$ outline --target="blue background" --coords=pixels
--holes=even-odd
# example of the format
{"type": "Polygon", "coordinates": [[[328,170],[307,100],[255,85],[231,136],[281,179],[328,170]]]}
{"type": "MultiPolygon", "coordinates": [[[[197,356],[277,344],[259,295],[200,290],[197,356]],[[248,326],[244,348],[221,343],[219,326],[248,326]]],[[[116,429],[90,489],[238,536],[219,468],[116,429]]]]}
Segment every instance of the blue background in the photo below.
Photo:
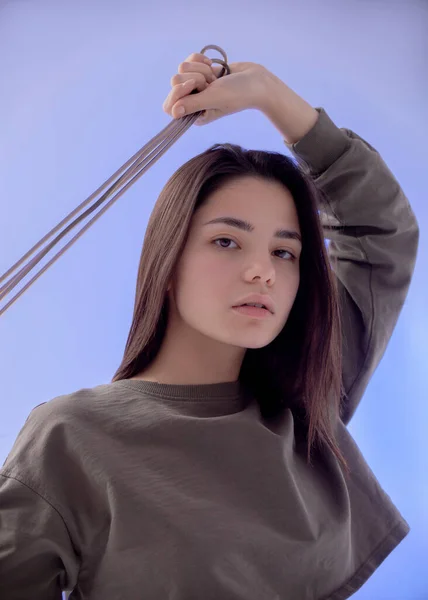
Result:
{"type": "MultiPolygon", "coordinates": [[[[20,1],[0,3],[0,274],[5,271],[172,119],[161,108],[179,63],[208,44],[217,44],[226,50],[229,62],[252,61],[263,64],[314,106],[323,106],[335,123],[358,133],[378,150],[406,193],[419,222],[421,232],[418,260],[409,295],[385,354],[349,427],[377,478],[412,527],[411,532],[354,597],[358,600],[422,600],[428,598],[427,554],[428,550],[427,370],[428,364],[427,208],[428,4],[422,1],[334,1],[194,2],[20,1]]],[[[0,319],[0,460],[4,460],[32,407],[57,396],[110,381],[120,362],[131,322],[138,262],[148,217],[165,182],[181,164],[216,142],[237,142],[245,147],[288,152],[278,132],[262,113],[251,109],[190,130],[61,257],[0,319]]]]}

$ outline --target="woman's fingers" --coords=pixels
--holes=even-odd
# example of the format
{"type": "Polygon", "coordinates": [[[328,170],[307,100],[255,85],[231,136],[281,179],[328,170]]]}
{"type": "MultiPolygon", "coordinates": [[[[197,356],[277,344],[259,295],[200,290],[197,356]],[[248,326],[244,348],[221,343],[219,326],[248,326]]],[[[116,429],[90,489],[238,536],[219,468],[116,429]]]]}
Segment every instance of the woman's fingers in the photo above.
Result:
{"type": "Polygon", "coordinates": [[[213,82],[216,78],[213,72],[211,67],[207,64],[199,62],[190,62],[186,61],[179,64],[178,69],[178,74],[183,74],[191,72],[192,73],[201,73],[209,83],[213,82]]]}
{"type": "Polygon", "coordinates": [[[196,89],[200,92],[206,89],[208,85],[217,79],[219,69],[215,70],[211,67],[212,61],[201,53],[192,53],[186,60],[179,64],[177,73],[171,78],[170,83],[172,88],[163,104],[163,110],[172,116],[172,108],[176,102],[196,89]],[[193,79],[193,84],[187,83],[193,79]]]}
{"type": "Polygon", "coordinates": [[[186,61],[205,62],[210,65],[212,62],[209,58],[203,54],[199,53],[192,53],[185,59],[186,61]]]}
{"type": "Polygon", "coordinates": [[[205,76],[200,73],[191,72],[184,74],[176,74],[171,78],[170,83],[172,87],[183,84],[190,79],[194,79],[196,83],[199,87],[197,89],[202,88],[203,84],[208,85],[205,76]]]}
{"type": "Polygon", "coordinates": [[[200,91],[202,91],[208,87],[208,83],[206,81],[202,76],[198,81],[195,73],[194,76],[189,78],[188,80],[181,84],[178,84],[174,86],[168,95],[163,105],[163,110],[172,116],[172,108],[176,103],[180,99],[188,95],[196,88],[200,91]]]}

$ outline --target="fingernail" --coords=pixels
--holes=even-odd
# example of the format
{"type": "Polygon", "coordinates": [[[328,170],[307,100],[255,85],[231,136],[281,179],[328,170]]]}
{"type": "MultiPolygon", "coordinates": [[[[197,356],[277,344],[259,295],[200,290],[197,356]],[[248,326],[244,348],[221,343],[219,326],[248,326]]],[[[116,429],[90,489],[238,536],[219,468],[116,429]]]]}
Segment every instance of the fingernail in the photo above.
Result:
{"type": "Polygon", "coordinates": [[[211,66],[212,64],[212,60],[208,58],[206,58],[205,57],[204,62],[207,64],[211,66]]]}
{"type": "Polygon", "coordinates": [[[185,111],[185,108],[182,106],[181,106],[176,109],[176,114],[179,116],[184,115],[185,111]]]}

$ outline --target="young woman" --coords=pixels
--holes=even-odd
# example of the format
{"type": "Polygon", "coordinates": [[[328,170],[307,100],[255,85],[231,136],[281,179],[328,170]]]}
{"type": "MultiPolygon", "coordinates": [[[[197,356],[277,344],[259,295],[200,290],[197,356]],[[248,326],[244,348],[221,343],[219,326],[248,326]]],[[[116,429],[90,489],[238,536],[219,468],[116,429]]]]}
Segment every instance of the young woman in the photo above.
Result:
{"type": "Polygon", "coordinates": [[[123,359],[111,382],[49,400],[32,410],[0,472],[0,598],[58,600],[62,590],[74,590],[69,598],[97,600],[131,598],[188,600],[192,598],[338,600],[352,596],[407,534],[410,528],[368,467],[346,427],[385,351],[406,298],[416,260],[419,232],[417,221],[400,186],[375,149],[350,129],[339,129],[322,108],[313,108],[262,65],[232,62],[230,74],[217,80],[220,68],[206,62],[203,54],[193,54],[179,67],[163,109],[173,117],[205,110],[205,123],[247,108],[260,109],[279,131],[296,161],[279,153],[245,150],[236,144],[216,144],[180,167],[167,182],[155,205],[145,235],[137,281],[135,309],[123,359]]]}

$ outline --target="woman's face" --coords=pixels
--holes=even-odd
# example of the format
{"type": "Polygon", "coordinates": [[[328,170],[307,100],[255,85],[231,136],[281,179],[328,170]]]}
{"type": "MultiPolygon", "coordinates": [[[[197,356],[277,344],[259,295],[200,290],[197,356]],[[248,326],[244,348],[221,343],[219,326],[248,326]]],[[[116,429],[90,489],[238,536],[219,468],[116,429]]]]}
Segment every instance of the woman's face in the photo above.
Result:
{"type": "Polygon", "coordinates": [[[280,183],[250,176],[246,176],[229,182],[209,197],[206,203],[194,214],[185,248],[177,264],[170,294],[170,308],[169,325],[183,332],[183,327],[223,343],[245,348],[260,348],[266,346],[279,334],[287,320],[299,287],[299,259],[302,248],[300,240],[275,237],[275,232],[280,229],[294,231],[301,235],[297,213],[291,193],[280,183]],[[274,313],[263,319],[254,318],[239,313],[231,307],[240,303],[248,294],[267,294],[274,305],[274,313]],[[205,224],[220,217],[229,217],[247,222],[253,227],[251,232],[222,223],[205,224]]]}

